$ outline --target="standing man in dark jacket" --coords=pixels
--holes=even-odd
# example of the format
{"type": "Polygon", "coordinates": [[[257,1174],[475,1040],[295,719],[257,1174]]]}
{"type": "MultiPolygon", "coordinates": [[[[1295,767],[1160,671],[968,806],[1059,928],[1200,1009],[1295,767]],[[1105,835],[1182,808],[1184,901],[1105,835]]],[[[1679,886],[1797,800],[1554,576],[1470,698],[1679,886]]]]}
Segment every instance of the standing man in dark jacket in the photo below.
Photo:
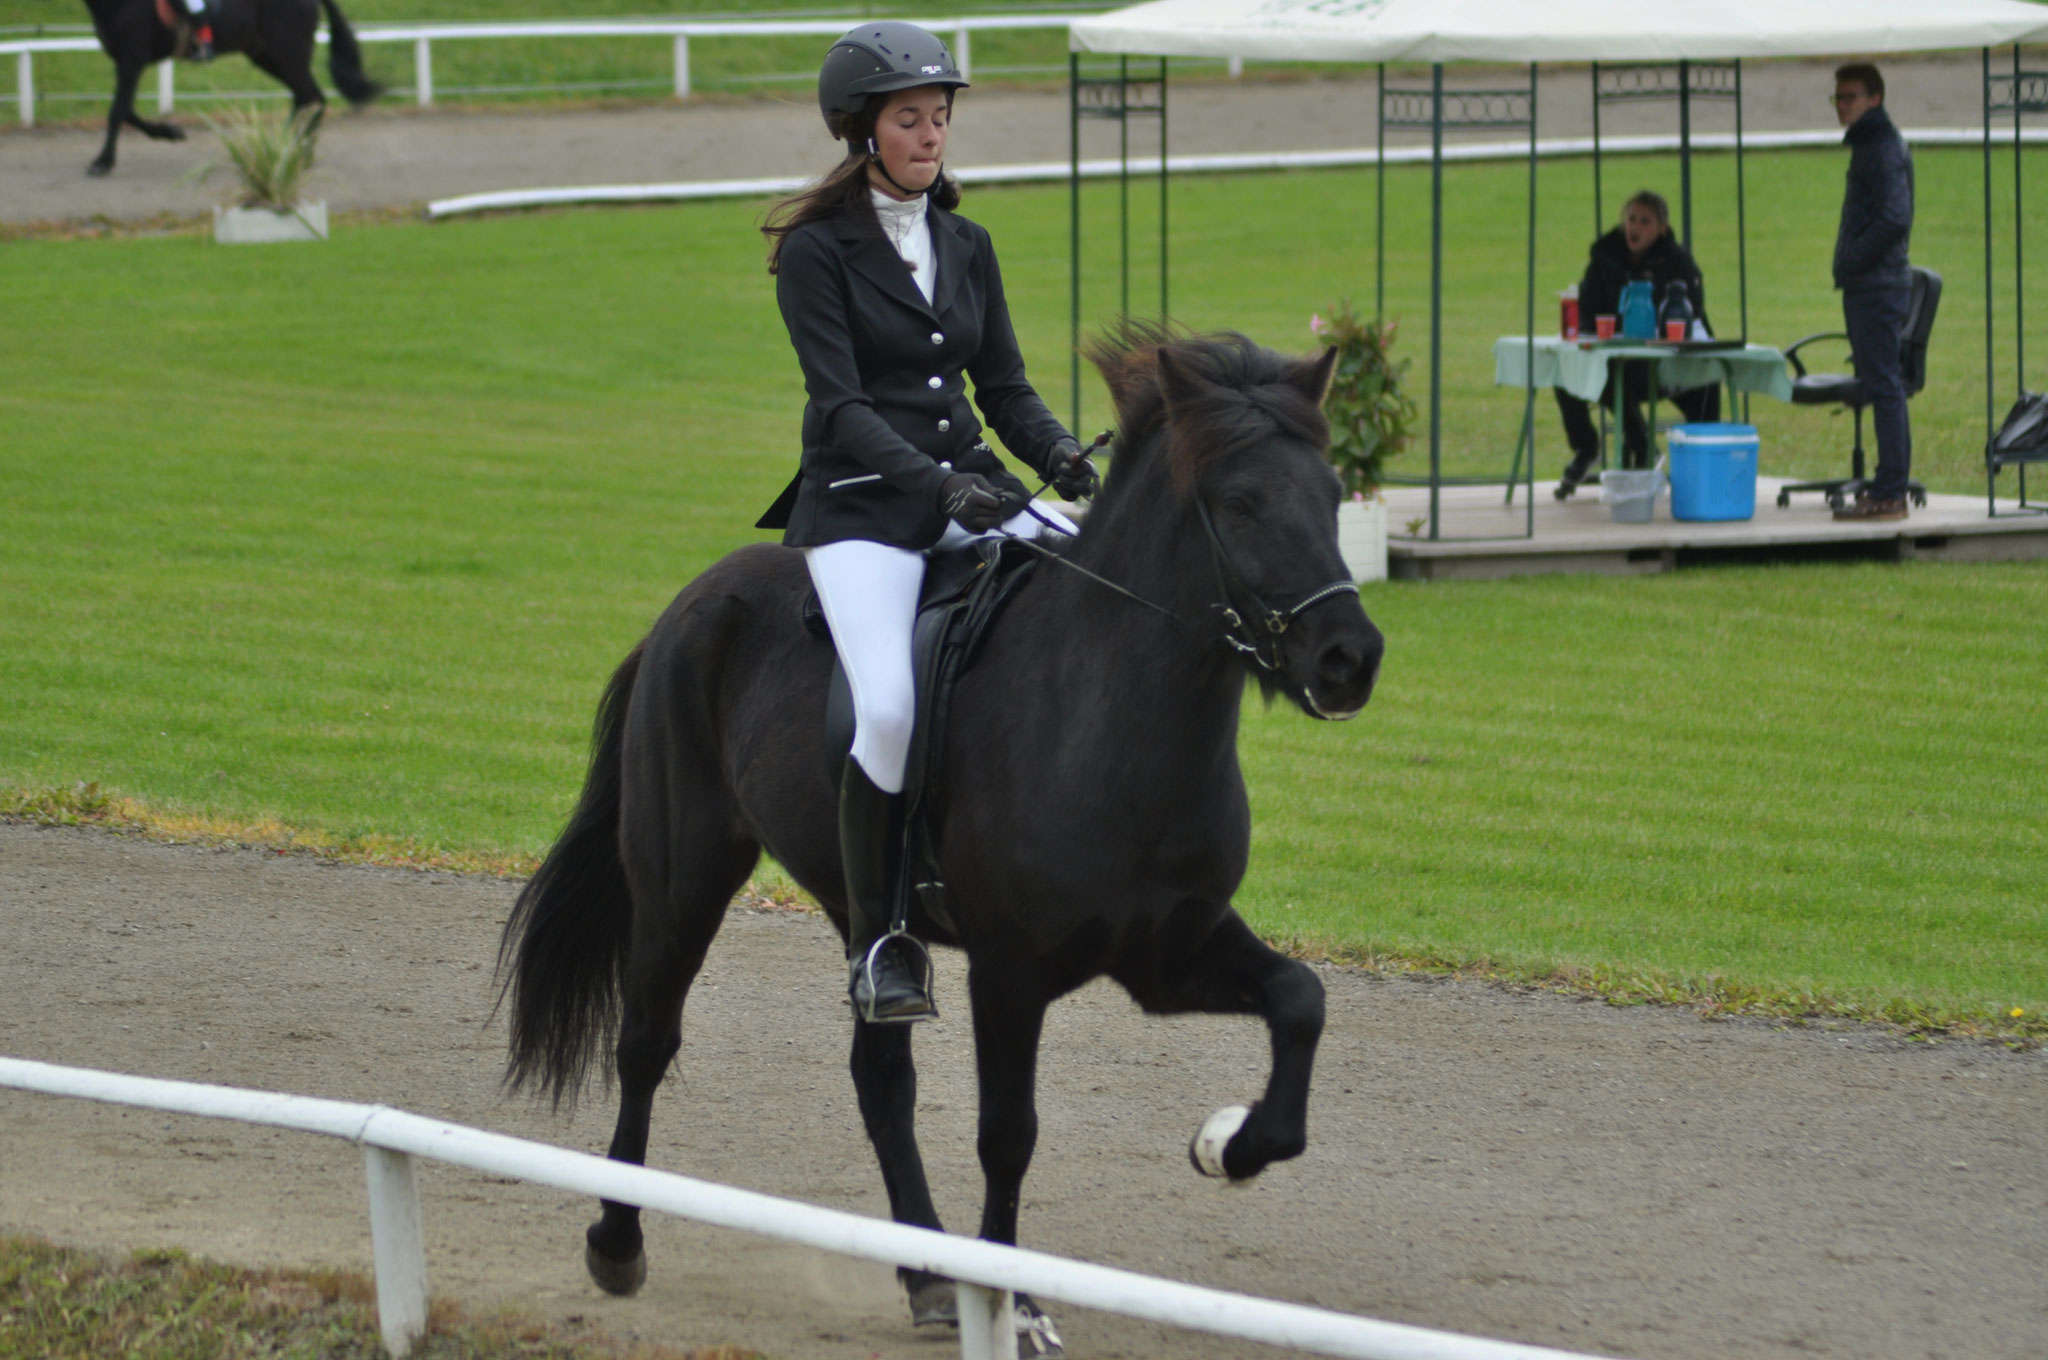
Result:
{"type": "Polygon", "coordinates": [[[1909,149],[1883,107],[1884,82],[1874,64],[1849,64],[1837,69],[1834,102],[1851,156],[1833,264],[1834,285],[1842,292],[1844,316],[1857,379],[1868,394],[1878,452],[1876,472],[1852,504],[1835,512],[1837,520],[1905,520],[1911,455],[1909,416],[1900,363],[1901,333],[1908,313],[1911,285],[1907,255],[1914,208],[1913,170],[1909,149]]]}

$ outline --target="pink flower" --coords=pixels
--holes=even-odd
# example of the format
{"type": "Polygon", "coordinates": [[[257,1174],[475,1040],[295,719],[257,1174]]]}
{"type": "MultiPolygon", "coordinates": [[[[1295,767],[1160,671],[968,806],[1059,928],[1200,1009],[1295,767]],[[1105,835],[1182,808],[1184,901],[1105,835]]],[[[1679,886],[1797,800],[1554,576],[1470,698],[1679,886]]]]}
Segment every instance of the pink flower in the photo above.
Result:
{"type": "Polygon", "coordinates": [[[1322,336],[1326,328],[1326,324],[1319,314],[1313,314],[1308,327],[1315,336],[1322,336]]]}

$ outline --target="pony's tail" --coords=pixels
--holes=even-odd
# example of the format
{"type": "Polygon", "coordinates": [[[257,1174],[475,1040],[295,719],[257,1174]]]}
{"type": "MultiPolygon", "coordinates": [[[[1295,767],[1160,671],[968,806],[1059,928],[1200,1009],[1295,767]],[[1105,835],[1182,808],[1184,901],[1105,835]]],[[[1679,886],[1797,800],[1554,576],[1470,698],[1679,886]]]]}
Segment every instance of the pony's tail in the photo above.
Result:
{"type": "Polygon", "coordinates": [[[335,85],[352,105],[359,107],[370,102],[383,93],[384,87],[367,76],[357,39],[335,0],[320,0],[327,16],[330,33],[330,75],[335,85]]]}
{"type": "Polygon", "coordinates": [[[643,656],[644,642],[621,663],[607,687],[595,725],[590,769],[580,800],[563,833],[518,897],[501,939],[497,963],[500,1007],[511,998],[506,1086],[515,1091],[531,1084],[559,1105],[575,1102],[593,1061],[608,1057],[617,1031],[623,975],[632,921],[631,903],[618,843],[625,716],[643,656]]]}

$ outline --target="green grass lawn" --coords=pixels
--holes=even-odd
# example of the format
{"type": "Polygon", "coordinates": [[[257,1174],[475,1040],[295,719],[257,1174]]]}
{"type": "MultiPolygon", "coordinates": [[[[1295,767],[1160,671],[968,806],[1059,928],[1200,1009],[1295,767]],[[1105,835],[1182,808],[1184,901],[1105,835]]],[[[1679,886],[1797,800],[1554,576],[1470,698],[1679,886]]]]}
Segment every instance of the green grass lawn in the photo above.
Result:
{"type": "MultiPolygon", "coordinates": [[[[226,250],[197,237],[0,242],[9,296],[0,415],[0,787],[26,792],[93,781],[162,817],[277,824],[312,837],[396,838],[418,852],[527,857],[545,848],[578,790],[591,711],[606,674],[679,585],[735,545],[790,472],[801,391],[762,268],[754,202],[342,228],[321,247],[226,250]]],[[[1367,590],[1391,646],[1380,696],[1360,721],[1333,727],[1250,705],[1243,746],[1257,817],[1253,869],[1239,900],[1260,929],[1350,957],[1392,956],[1582,981],[1620,995],[1684,994],[2028,1028],[2048,1005],[2048,761],[2041,739],[2048,567],[1732,568],[1625,582],[1575,578],[1367,590]]],[[[1175,285],[1183,318],[1305,350],[1308,312],[1340,291],[1360,296],[1359,175],[1208,178],[1175,187],[1175,285]]],[[[1445,383],[1464,467],[1500,466],[1520,397],[1492,389],[1484,349],[1520,313],[1518,224],[1459,224],[1445,383]]],[[[1066,350],[1064,191],[975,190],[968,207],[998,235],[1026,355],[1046,388],[1061,394],[1066,350]]],[[[1929,483],[1967,491],[1980,412],[1967,223],[1944,235],[1935,207],[1915,254],[1957,253],[1935,382],[1914,406],[1929,483]]],[[[1829,325],[1824,224],[1787,212],[1754,217],[1753,331],[1792,334],[1829,325]]],[[[1767,472],[1824,471],[1840,465],[1843,427],[1760,407],[1767,472]]],[[[1751,192],[1787,196],[1839,156],[1757,157],[1751,192]]],[[[1466,208],[1520,192],[1513,171],[1470,169],[1454,187],[1466,208]]],[[[1419,233],[1395,241],[1392,308],[1413,317],[1419,233]]],[[[1969,158],[1922,153],[1923,202],[1967,181],[1969,158]]],[[[1543,267],[1573,272],[1583,244],[1558,232],[1543,267]]],[[[1114,295],[1095,270],[1091,315],[1114,295]]],[[[1393,177],[1411,202],[1421,177],[1393,177]]]]}

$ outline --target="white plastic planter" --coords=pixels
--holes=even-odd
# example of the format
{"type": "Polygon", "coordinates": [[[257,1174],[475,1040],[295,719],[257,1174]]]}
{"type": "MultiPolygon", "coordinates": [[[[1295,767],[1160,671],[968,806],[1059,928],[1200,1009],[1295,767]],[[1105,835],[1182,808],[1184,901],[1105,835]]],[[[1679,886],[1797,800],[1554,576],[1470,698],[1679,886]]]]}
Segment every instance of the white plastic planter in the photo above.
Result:
{"type": "Polygon", "coordinates": [[[1387,504],[1382,496],[1367,500],[1346,500],[1339,503],[1338,536],[1340,551],[1347,569],[1355,582],[1387,580],[1387,504]]]}
{"type": "Polygon", "coordinates": [[[216,242],[224,244],[253,244],[327,239],[328,233],[327,205],[323,201],[299,202],[294,209],[281,211],[262,208],[218,207],[214,208],[214,235],[216,242]]]}

